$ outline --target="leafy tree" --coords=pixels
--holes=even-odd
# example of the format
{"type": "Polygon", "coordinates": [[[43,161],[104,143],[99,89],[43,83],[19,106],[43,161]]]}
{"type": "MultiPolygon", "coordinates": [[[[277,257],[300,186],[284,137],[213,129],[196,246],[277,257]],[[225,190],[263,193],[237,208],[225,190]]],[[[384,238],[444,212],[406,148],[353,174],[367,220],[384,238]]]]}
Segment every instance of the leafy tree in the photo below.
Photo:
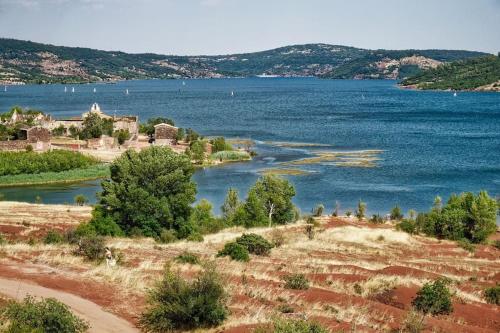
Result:
{"type": "Polygon", "coordinates": [[[393,207],[390,213],[390,216],[391,220],[400,220],[404,217],[402,213],[401,208],[397,205],[394,207],[393,207]]]}
{"type": "Polygon", "coordinates": [[[64,134],[65,130],[64,126],[62,124],[56,128],[55,127],[52,131],[52,135],[57,136],[62,136],[64,134]]]}
{"type": "Polygon", "coordinates": [[[360,220],[361,220],[365,217],[366,211],[366,203],[360,200],[358,202],[358,207],[356,213],[357,218],[360,220]]]}
{"type": "Polygon", "coordinates": [[[198,164],[202,164],[205,158],[205,144],[204,142],[200,140],[196,140],[190,144],[190,148],[192,159],[198,164]]]}
{"type": "Polygon", "coordinates": [[[10,301],[7,305],[0,313],[0,320],[5,322],[5,332],[20,333],[24,332],[41,333],[79,333],[87,331],[89,327],[87,323],[72,313],[68,306],[52,298],[38,300],[28,295],[22,302],[18,302],[10,301]]]}
{"type": "Polygon", "coordinates": [[[201,137],[197,132],[190,128],[189,128],[187,129],[186,130],[186,134],[185,138],[186,142],[193,142],[198,140],[202,138],[201,137]]]}
{"type": "Polygon", "coordinates": [[[324,205],[322,204],[318,204],[313,210],[313,212],[312,212],[314,216],[318,217],[322,216],[324,209],[324,205]]]}
{"type": "Polygon", "coordinates": [[[233,150],[233,149],[232,145],[226,142],[224,137],[218,137],[212,140],[211,139],[212,149],[212,153],[216,153],[220,151],[229,151],[233,150]]]}
{"type": "Polygon", "coordinates": [[[249,197],[254,196],[267,214],[269,227],[273,224],[285,224],[293,221],[295,216],[294,211],[294,206],[291,200],[295,195],[295,188],[285,179],[271,175],[265,175],[257,180],[256,184],[249,190],[249,197]]]}
{"type": "Polygon", "coordinates": [[[196,185],[191,179],[194,170],[187,156],[173,152],[170,148],[154,146],[139,152],[130,150],[114,161],[110,167],[111,177],[102,183],[103,190],[100,194],[100,200],[105,216],[110,216],[127,234],[134,228],[140,229],[145,236],[153,236],[158,237],[162,229],[174,229],[185,237],[189,234],[191,230],[186,230],[191,211],[191,204],[195,201],[196,185]]]}
{"type": "Polygon", "coordinates": [[[212,210],[212,205],[207,199],[202,199],[193,209],[189,220],[195,229],[202,234],[213,233],[217,232],[224,228],[224,225],[222,220],[214,216],[212,210]]]}
{"type": "Polygon", "coordinates": [[[183,141],[185,138],[185,132],[183,128],[179,128],[176,135],[176,138],[175,138],[177,142],[183,141]]]}
{"type": "Polygon", "coordinates": [[[214,266],[209,265],[204,271],[200,272],[193,282],[189,282],[183,279],[179,274],[174,272],[167,266],[163,278],[154,288],[150,290],[147,301],[148,305],[140,320],[141,326],[148,332],[169,332],[183,330],[192,330],[198,328],[205,328],[217,326],[223,322],[228,313],[226,305],[227,299],[223,284],[219,275],[215,270],[214,266]]]}
{"type": "Polygon", "coordinates": [[[82,124],[83,128],[81,132],[81,138],[85,139],[96,138],[100,138],[103,134],[103,121],[101,117],[96,113],[90,111],[84,119],[82,124]]]}
{"type": "Polygon", "coordinates": [[[222,213],[223,217],[226,221],[231,221],[231,220],[235,214],[238,208],[241,204],[239,199],[238,192],[236,189],[230,188],[226,196],[223,204],[221,208],[222,213]]]}
{"type": "Polygon", "coordinates": [[[88,201],[88,200],[84,195],[80,194],[74,197],[74,202],[79,206],[84,206],[88,201]]]}
{"type": "Polygon", "coordinates": [[[121,129],[119,130],[114,132],[113,135],[117,140],[119,145],[123,145],[124,144],[126,140],[130,139],[131,135],[128,129],[121,129]]]}
{"type": "Polygon", "coordinates": [[[439,279],[432,283],[426,283],[417,293],[416,298],[412,301],[412,305],[419,311],[425,314],[437,315],[440,314],[450,314],[453,310],[451,300],[451,295],[448,289],[446,281],[439,279]]]}

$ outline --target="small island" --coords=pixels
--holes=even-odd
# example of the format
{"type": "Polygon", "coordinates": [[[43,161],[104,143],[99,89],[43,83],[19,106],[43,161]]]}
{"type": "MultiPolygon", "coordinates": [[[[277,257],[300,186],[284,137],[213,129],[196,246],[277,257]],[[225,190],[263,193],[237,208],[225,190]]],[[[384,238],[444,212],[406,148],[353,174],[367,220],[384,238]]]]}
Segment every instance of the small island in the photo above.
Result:
{"type": "Polygon", "coordinates": [[[500,53],[496,56],[493,55],[458,61],[441,65],[435,68],[427,70],[419,74],[407,78],[400,83],[401,87],[406,88],[424,90],[443,90],[466,91],[491,91],[500,92],[500,53]]]}

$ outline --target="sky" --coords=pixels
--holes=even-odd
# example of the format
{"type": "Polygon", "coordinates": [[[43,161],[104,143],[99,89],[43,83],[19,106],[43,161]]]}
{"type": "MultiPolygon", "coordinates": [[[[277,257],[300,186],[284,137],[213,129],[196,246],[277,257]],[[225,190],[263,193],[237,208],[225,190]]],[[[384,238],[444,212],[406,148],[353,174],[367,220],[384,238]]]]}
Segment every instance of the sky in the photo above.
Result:
{"type": "Polygon", "coordinates": [[[150,52],[164,54],[189,55],[211,55],[260,51],[293,44],[322,43],[352,46],[373,49],[426,49],[430,48],[475,50],[496,53],[500,51],[500,0],[271,0],[4,0],[0,0],[0,36],[67,46],[77,46],[137,53],[150,52]]]}

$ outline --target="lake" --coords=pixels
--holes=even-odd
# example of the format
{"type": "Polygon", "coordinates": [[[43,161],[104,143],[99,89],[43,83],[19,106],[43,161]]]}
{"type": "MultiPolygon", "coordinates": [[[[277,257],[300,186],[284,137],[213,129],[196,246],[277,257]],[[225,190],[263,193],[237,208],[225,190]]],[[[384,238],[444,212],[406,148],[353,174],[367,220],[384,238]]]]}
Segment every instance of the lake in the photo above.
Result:
{"type": "MultiPolygon", "coordinates": [[[[305,213],[318,203],[323,203],[330,213],[335,201],[339,201],[342,211],[355,208],[359,199],[367,203],[369,213],[386,213],[397,203],[404,209],[427,210],[437,194],[445,198],[452,193],[486,190],[492,195],[500,195],[500,93],[462,92],[455,98],[451,92],[424,92],[398,89],[395,81],[380,81],[323,80],[312,78],[246,78],[242,79],[124,81],[114,84],[74,85],[76,93],[64,92],[64,85],[33,85],[9,87],[7,92],[0,91],[0,110],[4,112],[14,105],[39,109],[56,117],[79,116],[97,101],[103,111],[111,115],[138,114],[141,120],[159,116],[173,118],[179,127],[190,127],[207,136],[220,135],[235,138],[251,138],[257,142],[255,149],[259,155],[251,162],[232,164],[197,171],[194,178],[198,185],[198,199],[205,198],[213,202],[217,212],[229,187],[238,188],[242,197],[263,171],[272,168],[290,168],[302,171],[306,174],[286,177],[297,187],[295,202],[305,213]],[[366,150],[377,150],[366,156],[366,150]]],[[[34,201],[37,195],[46,203],[72,202],[75,195],[81,193],[94,200],[100,181],[92,181],[79,184],[8,188],[0,189],[6,200],[34,201]]]]}

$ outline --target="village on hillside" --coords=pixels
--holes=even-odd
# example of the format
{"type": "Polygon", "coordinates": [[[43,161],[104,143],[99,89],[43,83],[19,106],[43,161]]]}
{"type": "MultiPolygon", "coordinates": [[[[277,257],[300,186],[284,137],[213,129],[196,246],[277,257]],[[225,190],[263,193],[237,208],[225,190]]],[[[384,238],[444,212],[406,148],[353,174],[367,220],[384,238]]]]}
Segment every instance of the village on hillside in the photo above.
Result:
{"type": "MultiPolygon", "coordinates": [[[[212,156],[215,152],[213,148],[214,140],[206,140],[193,130],[175,127],[170,119],[164,118],[149,119],[145,124],[140,124],[138,115],[115,115],[111,116],[102,111],[98,103],[93,103],[90,108],[79,117],[57,119],[40,111],[32,110],[24,110],[15,106],[11,111],[0,115],[0,151],[21,151],[25,150],[41,152],[57,149],[77,151],[95,157],[104,162],[110,162],[128,149],[139,151],[152,145],[167,146],[176,152],[182,153],[189,149],[203,155],[205,160],[212,157],[214,164],[223,162],[222,157],[212,156]]],[[[232,155],[238,155],[240,159],[249,159],[249,147],[239,148],[232,155]]],[[[224,143],[224,148],[219,150],[232,150],[229,144],[224,143]]]]}

